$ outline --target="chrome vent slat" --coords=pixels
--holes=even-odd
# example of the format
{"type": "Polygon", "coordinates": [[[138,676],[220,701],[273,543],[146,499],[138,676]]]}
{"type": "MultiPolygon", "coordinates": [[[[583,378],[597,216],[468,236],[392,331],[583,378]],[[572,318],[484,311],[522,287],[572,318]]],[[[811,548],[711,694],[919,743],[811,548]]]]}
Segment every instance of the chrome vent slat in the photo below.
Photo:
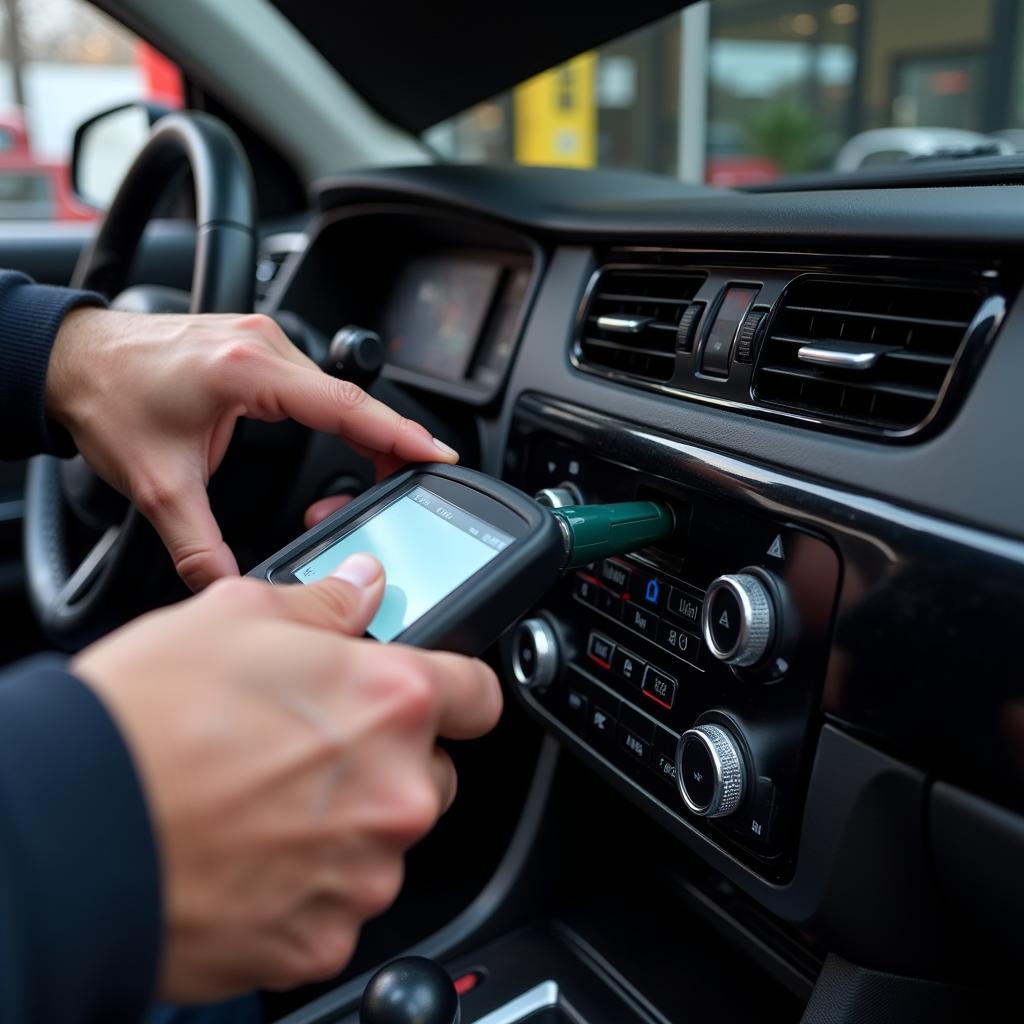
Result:
{"type": "Polygon", "coordinates": [[[578,338],[578,357],[582,364],[645,381],[668,382],[675,373],[676,337],[679,321],[702,283],[703,275],[652,268],[610,266],[603,269],[590,295],[582,321],[582,330],[578,338]]]}
{"type": "Polygon", "coordinates": [[[970,325],[983,299],[971,289],[939,288],[923,283],[816,277],[798,279],[782,297],[762,347],[753,378],[753,395],[759,404],[813,414],[817,419],[890,432],[912,431],[928,419],[941,398],[970,325]],[[816,349],[874,353],[875,358],[862,360],[860,367],[824,366],[824,360],[800,358],[816,349]]]}

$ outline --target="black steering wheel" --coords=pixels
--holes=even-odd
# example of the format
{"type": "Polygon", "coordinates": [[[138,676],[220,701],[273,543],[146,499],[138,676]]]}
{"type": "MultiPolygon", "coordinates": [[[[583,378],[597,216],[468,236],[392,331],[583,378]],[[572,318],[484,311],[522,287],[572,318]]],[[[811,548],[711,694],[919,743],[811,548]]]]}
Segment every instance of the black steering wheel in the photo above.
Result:
{"type": "MultiPolygon", "coordinates": [[[[82,254],[71,282],[74,287],[94,290],[114,298],[113,306],[151,311],[178,311],[173,290],[140,286],[124,291],[142,234],[159,200],[184,171],[190,171],[195,193],[196,240],[189,310],[193,312],[249,312],[253,306],[256,256],[255,197],[251,172],[241,144],[227,126],[210,115],[177,113],[161,118],[127,173],[92,244],[82,254]]],[[[25,492],[24,555],[30,600],[50,640],[70,648],[95,638],[117,622],[118,597],[146,587],[145,566],[152,561],[153,535],[139,513],[95,475],[80,456],[68,461],[41,455],[30,461],[25,492]],[[87,548],[84,558],[75,558],[74,551],[87,548]]]]}

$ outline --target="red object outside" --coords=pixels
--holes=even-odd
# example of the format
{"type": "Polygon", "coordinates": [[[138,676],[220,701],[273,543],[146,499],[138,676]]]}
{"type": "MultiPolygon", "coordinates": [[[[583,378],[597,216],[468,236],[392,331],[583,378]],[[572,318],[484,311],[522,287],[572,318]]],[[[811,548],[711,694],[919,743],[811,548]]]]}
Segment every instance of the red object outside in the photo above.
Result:
{"type": "Polygon", "coordinates": [[[174,109],[181,109],[184,104],[184,90],[180,70],[174,63],[150,45],[141,40],[136,43],[136,62],[144,77],[145,87],[144,97],[147,101],[161,103],[174,109]]]}

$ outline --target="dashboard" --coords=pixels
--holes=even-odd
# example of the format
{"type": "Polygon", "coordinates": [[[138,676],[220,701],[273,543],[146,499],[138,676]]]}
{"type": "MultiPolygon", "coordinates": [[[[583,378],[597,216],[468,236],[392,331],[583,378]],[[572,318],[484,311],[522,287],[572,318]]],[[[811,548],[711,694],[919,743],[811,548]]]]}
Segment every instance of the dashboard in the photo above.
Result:
{"type": "Polygon", "coordinates": [[[434,167],[356,174],[323,183],[307,247],[289,256],[267,294],[266,309],[296,313],[322,335],[355,323],[380,332],[388,355],[382,378],[409,399],[409,413],[462,423],[481,467],[524,488],[598,501],[654,497],[672,504],[680,527],[666,545],[588,567],[565,578],[520,627],[505,635],[496,654],[507,689],[533,723],[577,757],[595,786],[610,786],[667,836],[774,916],[855,962],[899,974],[947,973],[966,942],[1020,952],[1021,888],[1004,870],[1024,856],[1024,680],[1014,642],[1024,601],[1024,454],[1017,440],[1024,357],[1019,185],[943,188],[894,188],[767,194],[720,193],[614,174],[434,167]]]}

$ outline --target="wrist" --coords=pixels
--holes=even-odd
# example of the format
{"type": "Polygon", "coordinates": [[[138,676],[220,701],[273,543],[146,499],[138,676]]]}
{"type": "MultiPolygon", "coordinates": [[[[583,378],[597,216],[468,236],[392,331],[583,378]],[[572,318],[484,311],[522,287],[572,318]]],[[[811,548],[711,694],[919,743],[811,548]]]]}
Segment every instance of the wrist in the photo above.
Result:
{"type": "Polygon", "coordinates": [[[70,311],[64,318],[54,340],[47,369],[45,388],[45,402],[47,417],[73,433],[75,426],[75,398],[81,398],[87,389],[88,379],[86,372],[89,361],[87,353],[90,347],[90,339],[95,335],[97,324],[111,315],[106,309],[92,307],[78,307],[70,311]]]}

